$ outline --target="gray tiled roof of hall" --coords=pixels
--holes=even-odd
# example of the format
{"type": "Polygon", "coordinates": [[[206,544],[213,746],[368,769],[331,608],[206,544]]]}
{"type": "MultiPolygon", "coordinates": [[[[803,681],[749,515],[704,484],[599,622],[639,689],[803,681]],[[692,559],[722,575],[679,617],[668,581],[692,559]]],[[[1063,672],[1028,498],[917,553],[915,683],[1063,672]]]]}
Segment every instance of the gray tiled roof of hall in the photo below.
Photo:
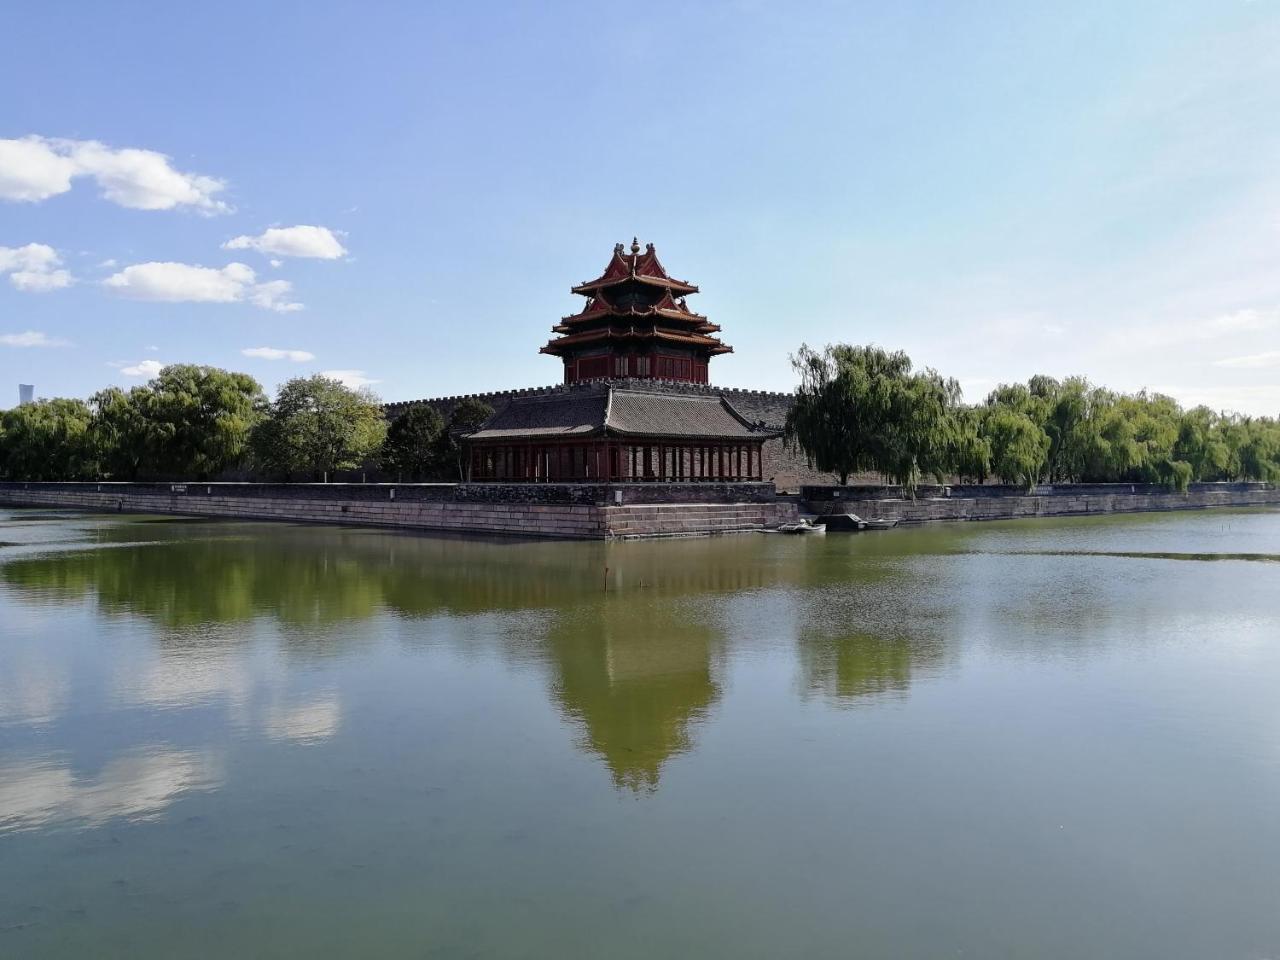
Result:
{"type": "Polygon", "coordinates": [[[469,439],[481,441],[528,439],[582,438],[602,435],[688,439],[765,439],[776,434],[746,420],[720,395],[684,395],[647,392],[602,385],[602,389],[579,393],[515,398],[469,439]]]}

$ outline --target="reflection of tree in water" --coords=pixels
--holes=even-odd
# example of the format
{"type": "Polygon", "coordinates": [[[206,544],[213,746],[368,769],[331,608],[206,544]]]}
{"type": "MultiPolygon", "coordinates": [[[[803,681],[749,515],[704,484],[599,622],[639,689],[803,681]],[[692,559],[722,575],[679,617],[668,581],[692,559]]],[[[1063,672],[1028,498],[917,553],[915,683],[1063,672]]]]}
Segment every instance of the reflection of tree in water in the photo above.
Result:
{"type": "Polygon", "coordinates": [[[170,628],[270,617],[285,625],[305,627],[363,620],[387,610],[406,618],[565,608],[601,594],[607,577],[611,589],[660,589],[677,595],[758,586],[772,575],[738,565],[710,564],[707,546],[657,553],[629,544],[618,550],[600,543],[496,542],[369,530],[255,524],[161,523],[134,521],[103,529],[85,549],[45,553],[0,564],[0,583],[30,596],[95,597],[107,612],[138,614],[170,628]]]}
{"type": "Polygon", "coordinates": [[[583,746],[604,760],[616,785],[637,791],[656,789],[664,762],[691,747],[690,727],[704,717],[721,692],[712,675],[712,662],[719,644],[719,633],[707,622],[700,620],[693,605],[634,595],[587,604],[557,619],[544,641],[557,676],[553,693],[567,714],[583,726],[583,746]]]}
{"type": "Polygon", "coordinates": [[[269,527],[152,525],[133,523],[115,529],[116,542],[99,548],[48,553],[0,564],[0,582],[27,595],[69,597],[93,595],[107,612],[141,615],[167,628],[246,621],[267,616],[288,627],[308,627],[365,620],[387,609],[410,617],[557,606],[598,588],[600,567],[591,556],[564,551],[547,553],[535,545],[502,545],[399,535],[370,531],[269,527]]]}
{"type": "Polygon", "coordinates": [[[909,573],[893,558],[880,555],[872,563],[870,556],[857,566],[858,575],[833,588],[829,585],[799,594],[795,611],[801,688],[805,695],[817,694],[837,705],[849,706],[863,700],[905,695],[913,681],[941,672],[948,655],[948,646],[943,640],[952,622],[948,596],[938,589],[937,574],[913,566],[909,573]]]}
{"type": "Polygon", "coordinates": [[[939,643],[899,636],[882,636],[871,634],[852,634],[841,637],[810,637],[801,641],[799,652],[802,683],[806,692],[819,694],[837,704],[849,705],[863,699],[905,694],[913,680],[937,672],[943,660],[943,649],[939,643]]]}
{"type": "MultiPolygon", "coordinates": [[[[841,701],[900,690],[942,656],[927,640],[941,632],[927,623],[881,623],[889,610],[922,610],[919,598],[894,597],[896,589],[920,590],[921,580],[904,577],[900,559],[875,541],[839,540],[823,545],[797,538],[741,537],[627,544],[495,542],[370,530],[195,521],[160,524],[131,520],[103,529],[85,549],[16,558],[0,566],[0,584],[21,595],[94,598],[107,613],[139,615],[158,624],[166,651],[207,649],[211,636],[225,642],[250,635],[235,625],[260,620],[275,623],[290,655],[322,656],[378,633],[359,624],[387,614],[407,620],[449,616],[454,622],[446,633],[454,644],[497,647],[516,660],[546,662],[553,674],[552,694],[565,713],[582,728],[582,747],[602,759],[619,787],[654,790],[666,760],[691,748],[695,727],[721,695],[714,668],[723,648],[727,600],[737,596],[776,596],[777,628],[798,633],[805,688],[841,701]]],[[[431,632],[415,629],[402,634],[409,643],[431,632]]]]}

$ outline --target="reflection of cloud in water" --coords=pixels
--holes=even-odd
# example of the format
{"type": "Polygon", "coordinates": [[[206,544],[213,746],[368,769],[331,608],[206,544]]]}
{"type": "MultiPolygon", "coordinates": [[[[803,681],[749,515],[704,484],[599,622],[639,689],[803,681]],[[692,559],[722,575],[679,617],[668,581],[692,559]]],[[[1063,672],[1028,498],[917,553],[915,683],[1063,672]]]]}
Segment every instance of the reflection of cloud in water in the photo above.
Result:
{"type": "Polygon", "coordinates": [[[115,696],[118,701],[129,705],[171,708],[179,708],[216,700],[223,700],[233,706],[243,706],[252,691],[253,679],[244,658],[240,656],[204,655],[193,654],[180,656],[169,651],[140,666],[131,663],[124,666],[115,681],[115,696]]]}
{"type": "Polygon", "coordinates": [[[35,656],[22,656],[7,658],[0,654],[0,723],[13,722],[32,725],[51,723],[62,714],[68,697],[69,685],[66,675],[48,659],[35,656]]]}
{"type": "Polygon", "coordinates": [[[332,696],[307,703],[292,705],[275,704],[269,709],[264,726],[265,734],[272,739],[283,739],[303,743],[315,743],[329,738],[336,734],[341,722],[341,707],[337,698],[332,696]]]}
{"type": "Polygon", "coordinates": [[[214,789],[221,780],[220,766],[210,755],[164,747],[131,751],[108,762],[96,778],[78,778],[70,767],[44,760],[0,766],[0,830],[31,828],[58,821],[79,821],[87,827],[116,818],[142,820],[155,818],[188,791],[214,789]]]}

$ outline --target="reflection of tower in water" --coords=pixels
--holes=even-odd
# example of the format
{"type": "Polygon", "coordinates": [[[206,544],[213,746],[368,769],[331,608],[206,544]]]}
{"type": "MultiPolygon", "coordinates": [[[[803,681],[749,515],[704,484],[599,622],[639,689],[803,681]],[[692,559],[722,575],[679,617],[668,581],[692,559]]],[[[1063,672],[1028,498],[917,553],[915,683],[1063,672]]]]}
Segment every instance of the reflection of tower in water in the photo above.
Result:
{"type": "Polygon", "coordinates": [[[597,603],[559,617],[546,640],[557,676],[554,694],[567,714],[583,726],[582,746],[603,759],[616,785],[638,791],[656,789],[663,763],[691,747],[691,727],[706,714],[721,692],[711,673],[718,636],[692,605],[646,597],[639,602],[629,599],[597,603]]]}

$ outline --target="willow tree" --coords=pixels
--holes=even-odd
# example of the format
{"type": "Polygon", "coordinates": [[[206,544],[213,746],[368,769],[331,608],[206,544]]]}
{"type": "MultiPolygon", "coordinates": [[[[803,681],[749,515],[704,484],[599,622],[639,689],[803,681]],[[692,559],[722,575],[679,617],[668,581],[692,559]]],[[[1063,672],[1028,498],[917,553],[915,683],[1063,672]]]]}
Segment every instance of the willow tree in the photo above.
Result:
{"type": "Polygon", "coordinates": [[[160,475],[204,480],[240,463],[247,452],[251,431],[264,414],[266,399],[259,384],[249,375],[213,367],[188,364],[175,364],[165,367],[149,382],[144,414],[151,445],[146,471],[160,475]]]}
{"type": "Polygon", "coordinates": [[[52,398],[25,404],[0,413],[0,477],[12,480],[50,481],[85,480],[96,475],[97,469],[90,434],[91,410],[82,400],[69,398],[52,398]]]}
{"type": "Polygon", "coordinates": [[[836,344],[818,352],[804,344],[791,360],[800,380],[783,432],[788,446],[802,450],[811,468],[838,475],[843,486],[851,473],[874,470],[913,493],[923,472],[941,477],[953,468],[956,432],[954,416],[960,391],[954,381],[945,381],[932,370],[913,372],[911,359],[901,351],[890,353],[877,347],[836,344]]]}
{"type": "Polygon", "coordinates": [[[983,430],[990,447],[992,471],[1006,483],[1017,484],[1029,491],[1035,487],[1045,467],[1051,445],[1050,438],[1028,415],[1005,407],[993,407],[985,419],[983,430]]]}
{"type": "Polygon", "coordinates": [[[153,392],[147,385],[133,387],[127,391],[115,386],[104,388],[91,396],[89,402],[92,412],[91,433],[104,478],[113,480],[136,481],[155,460],[156,436],[152,421],[153,392]]]}

